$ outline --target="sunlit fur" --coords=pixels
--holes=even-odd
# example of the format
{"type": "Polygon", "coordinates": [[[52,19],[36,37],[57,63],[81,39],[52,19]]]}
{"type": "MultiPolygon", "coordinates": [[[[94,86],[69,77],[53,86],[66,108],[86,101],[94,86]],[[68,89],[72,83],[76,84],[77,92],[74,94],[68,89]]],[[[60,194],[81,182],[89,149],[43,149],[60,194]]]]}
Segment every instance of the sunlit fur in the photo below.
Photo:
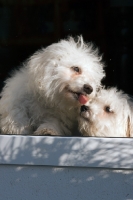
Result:
{"type": "Polygon", "coordinates": [[[99,88],[101,80],[104,76],[103,65],[97,49],[95,49],[91,43],[87,44],[84,42],[82,36],[78,36],[76,42],[71,36],[66,40],[62,40],[38,51],[26,61],[22,67],[17,71],[10,78],[6,80],[5,86],[1,94],[0,109],[1,121],[0,119],[1,133],[4,134],[45,134],[49,129],[54,132],[51,134],[64,135],[71,135],[77,124],[77,112],[80,104],[74,92],[81,93],[83,89],[84,84],[89,84],[93,88],[93,92],[89,95],[89,99],[92,99],[95,95],[97,88],[99,88]],[[74,71],[72,66],[78,66],[80,69],[80,73],[74,71]]]}
{"type": "Polygon", "coordinates": [[[112,88],[108,89],[101,89],[94,100],[90,103],[85,104],[89,107],[89,110],[85,112],[80,113],[79,122],[79,128],[82,133],[83,136],[90,136],[111,137],[133,137],[133,102],[132,98],[125,94],[121,91],[119,91],[115,88],[112,88]]]}

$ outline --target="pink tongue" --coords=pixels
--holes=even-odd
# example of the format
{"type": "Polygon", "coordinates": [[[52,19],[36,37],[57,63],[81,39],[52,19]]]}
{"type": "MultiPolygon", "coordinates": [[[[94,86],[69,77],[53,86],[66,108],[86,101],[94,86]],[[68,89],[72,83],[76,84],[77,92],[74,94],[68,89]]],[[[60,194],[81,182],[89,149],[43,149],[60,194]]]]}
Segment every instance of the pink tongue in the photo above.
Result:
{"type": "Polygon", "coordinates": [[[83,105],[87,103],[88,99],[85,95],[80,95],[78,99],[81,105],[82,103],[83,105]]]}

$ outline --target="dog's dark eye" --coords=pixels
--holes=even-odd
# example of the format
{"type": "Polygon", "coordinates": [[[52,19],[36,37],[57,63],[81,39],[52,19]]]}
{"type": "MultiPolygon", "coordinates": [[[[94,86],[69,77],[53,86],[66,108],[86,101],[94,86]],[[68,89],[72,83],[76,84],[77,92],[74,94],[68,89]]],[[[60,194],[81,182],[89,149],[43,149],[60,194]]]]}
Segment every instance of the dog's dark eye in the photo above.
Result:
{"type": "Polygon", "coordinates": [[[109,106],[105,106],[104,108],[105,112],[110,113],[112,113],[113,112],[111,108],[109,106]]]}
{"type": "Polygon", "coordinates": [[[76,66],[73,66],[72,68],[75,72],[80,73],[80,68],[76,66]]]}

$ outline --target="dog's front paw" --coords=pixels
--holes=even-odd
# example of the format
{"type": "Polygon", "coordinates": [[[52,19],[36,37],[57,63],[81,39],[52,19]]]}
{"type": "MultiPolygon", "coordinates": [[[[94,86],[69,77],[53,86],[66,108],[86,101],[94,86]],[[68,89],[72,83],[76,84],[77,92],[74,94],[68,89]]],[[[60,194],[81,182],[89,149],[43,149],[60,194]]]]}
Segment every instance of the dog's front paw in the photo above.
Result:
{"type": "Polygon", "coordinates": [[[36,130],[33,134],[34,135],[41,135],[50,136],[54,136],[59,135],[57,132],[52,129],[44,128],[40,130],[36,130]]]}

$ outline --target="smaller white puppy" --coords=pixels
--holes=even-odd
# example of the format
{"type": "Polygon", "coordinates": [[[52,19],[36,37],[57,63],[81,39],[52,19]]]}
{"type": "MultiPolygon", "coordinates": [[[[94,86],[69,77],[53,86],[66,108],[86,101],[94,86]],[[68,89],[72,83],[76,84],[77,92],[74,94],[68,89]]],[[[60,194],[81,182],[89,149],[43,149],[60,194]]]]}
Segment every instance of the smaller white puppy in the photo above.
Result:
{"type": "Polygon", "coordinates": [[[110,137],[133,137],[133,103],[131,97],[121,91],[119,91],[115,88],[112,88],[108,89],[101,89],[98,93],[95,99],[91,102],[86,103],[86,105],[81,106],[81,109],[79,119],[79,129],[83,136],[89,136],[110,137]]]}

